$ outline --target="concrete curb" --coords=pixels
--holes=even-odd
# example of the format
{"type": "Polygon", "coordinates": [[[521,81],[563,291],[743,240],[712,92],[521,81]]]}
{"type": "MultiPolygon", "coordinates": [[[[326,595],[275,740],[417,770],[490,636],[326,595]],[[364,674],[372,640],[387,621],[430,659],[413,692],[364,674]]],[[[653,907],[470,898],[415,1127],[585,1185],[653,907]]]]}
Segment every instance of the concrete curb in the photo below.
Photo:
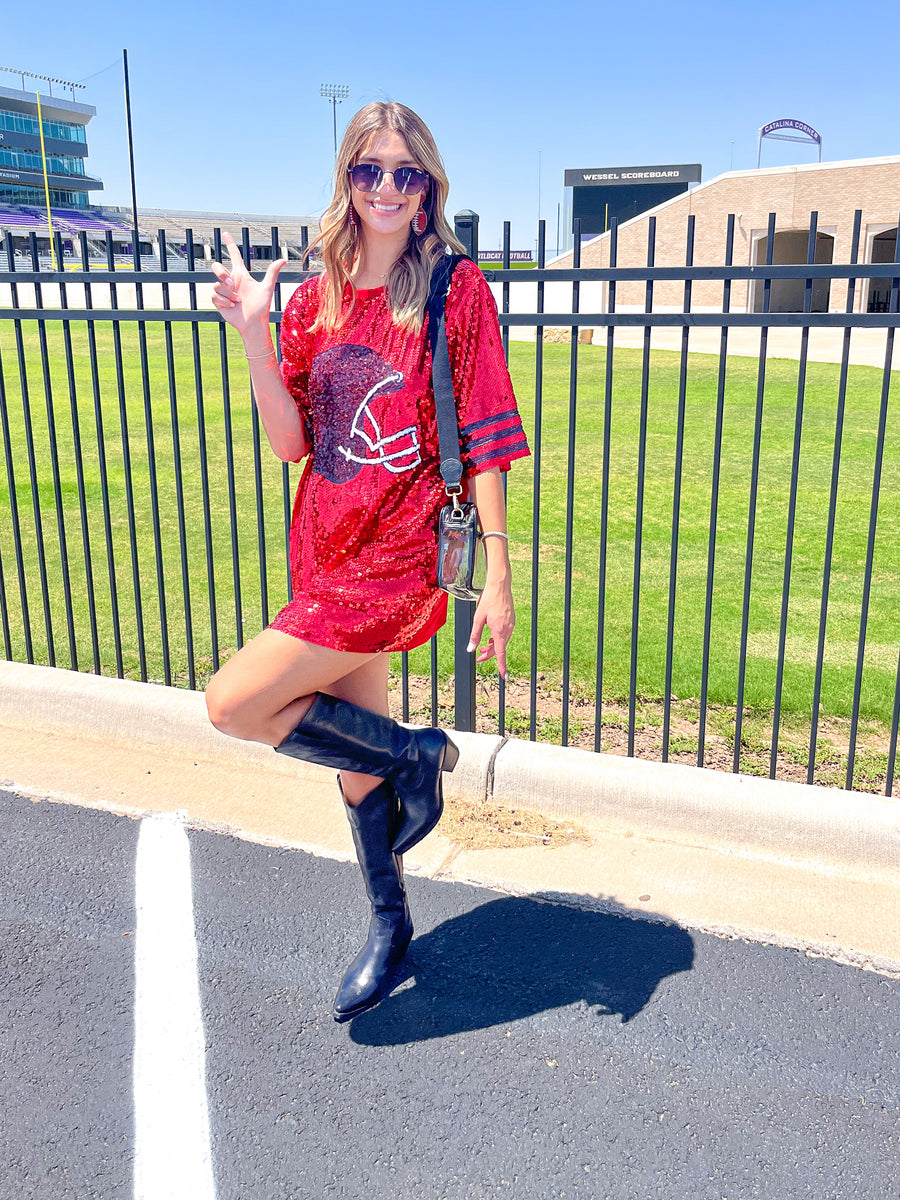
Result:
{"type": "MultiPolygon", "coordinates": [[[[896,886],[900,881],[900,804],[887,798],[582,751],[478,734],[454,734],[462,752],[456,771],[444,779],[447,798],[479,800],[577,819],[619,836],[633,836],[787,864],[795,864],[896,886]]],[[[0,726],[102,743],[135,750],[155,749],[258,774],[305,776],[320,787],[324,769],[277,756],[267,747],[226,737],[209,725],[201,693],[3,661],[0,665],[0,726]]]]}
{"type": "Polygon", "coordinates": [[[677,764],[667,764],[526,742],[509,742],[496,758],[493,799],[500,804],[526,803],[545,813],[585,819],[610,831],[790,863],[800,863],[900,883],[900,804],[890,798],[722,772],[677,764]]]}

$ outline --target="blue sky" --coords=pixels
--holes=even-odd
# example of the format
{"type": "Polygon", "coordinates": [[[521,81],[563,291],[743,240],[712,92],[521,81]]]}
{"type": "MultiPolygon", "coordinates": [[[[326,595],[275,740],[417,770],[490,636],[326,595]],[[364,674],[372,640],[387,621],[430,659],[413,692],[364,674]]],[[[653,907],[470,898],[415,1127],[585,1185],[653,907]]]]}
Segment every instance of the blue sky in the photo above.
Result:
{"type": "MultiPolygon", "coordinates": [[[[331,105],[318,94],[322,82],[347,83],[351,97],[338,108],[339,131],[354,110],[372,99],[394,98],[419,111],[437,137],[451,180],[450,212],[471,207],[481,214],[481,246],[498,246],[503,219],[511,219],[513,248],[533,247],[539,205],[553,246],[565,168],[700,162],[705,180],[731,168],[755,167],[758,127],[775,118],[796,117],[821,131],[827,160],[900,154],[897,48],[900,43],[900,5],[883,0],[856,7],[829,0],[740,4],[699,2],[602,5],[578,0],[559,5],[497,0],[453,8],[424,1],[389,6],[346,0],[314,5],[276,2],[267,6],[164,0],[145,5],[96,0],[83,11],[51,0],[36,10],[19,3],[4,14],[3,64],[87,83],[79,97],[99,110],[89,129],[90,166],[105,182],[108,203],[130,203],[120,49],[129,51],[139,205],[221,211],[319,213],[328,203],[332,154],[331,105]]],[[[816,160],[812,146],[764,143],[763,165],[816,160]]],[[[0,84],[18,86],[14,77],[0,74],[0,84]]]]}

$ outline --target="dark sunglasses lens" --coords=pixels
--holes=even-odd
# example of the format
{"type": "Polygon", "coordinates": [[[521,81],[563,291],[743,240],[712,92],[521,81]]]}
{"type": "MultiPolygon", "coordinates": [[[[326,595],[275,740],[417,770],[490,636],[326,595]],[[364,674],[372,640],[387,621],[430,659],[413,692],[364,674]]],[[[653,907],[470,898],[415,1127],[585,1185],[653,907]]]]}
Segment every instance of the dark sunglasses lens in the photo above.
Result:
{"type": "Polygon", "coordinates": [[[353,185],[359,190],[366,192],[374,191],[380,183],[382,178],[381,168],[373,164],[358,164],[351,168],[349,173],[353,185]]]}
{"type": "Polygon", "coordinates": [[[409,167],[399,167],[393,174],[394,182],[397,189],[402,194],[416,194],[424,191],[428,184],[429,177],[427,172],[417,168],[409,167]]]}

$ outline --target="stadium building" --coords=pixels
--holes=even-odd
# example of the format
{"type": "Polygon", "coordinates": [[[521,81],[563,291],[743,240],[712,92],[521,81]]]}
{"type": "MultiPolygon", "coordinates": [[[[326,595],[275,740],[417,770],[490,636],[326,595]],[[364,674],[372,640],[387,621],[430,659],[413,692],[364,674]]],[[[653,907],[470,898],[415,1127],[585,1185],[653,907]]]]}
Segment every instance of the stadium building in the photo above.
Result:
{"type": "MultiPolygon", "coordinates": [[[[87,126],[96,113],[94,106],[40,92],[40,107],[43,129],[43,154],[37,92],[26,89],[24,72],[21,90],[0,86],[0,268],[7,266],[5,250],[11,245],[17,266],[30,265],[33,234],[42,269],[52,266],[44,177],[44,156],[46,161],[52,231],[62,238],[64,265],[74,266],[81,262],[81,236],[86,236],[89,259],[107,261],[109,240],[117,266],[133,266],[133,214],[130,207],[104,206],[93,202],[91,193],[103,190],[103,182],[87,171],[87,126]]],[[[240,244],[242,229],[248,229],[251,259],[264,261],[273,257],[272,226],[278,227],[279,251],[288,259],[299,259],[306,242],[318,236],[318,221],[313,218],[138,208],[139,250],[144,267],[158,267],[162,250],[160,232],[164,233],[167,265],[172,269],[184,269],[189,261],[185,229],[190,229],[195,262],[213,259],[216,229],[228,230],[240,244]]],[[[43,76],[30,76],[54,84],[63,82],[43,76]]],[[[73,91],[82,85],[62,84],[73,91]]]]}
{"type": "MultiPolygon", "coordinates": [[[[90,207],[90,192],[103,189],[103,183],[86,172],[87,146],[86,127],[97,111],[92,106],[58,97],[41,95],[40,103],[43,126],[43,149],[45,153],[51,205],[60,211],[72,211],[76,215],[90,207]]],[[[37,93],[0,87],[0,204],[5,208],[44,209],[45,201],[41,131],[39,123],[37,93]]]]}

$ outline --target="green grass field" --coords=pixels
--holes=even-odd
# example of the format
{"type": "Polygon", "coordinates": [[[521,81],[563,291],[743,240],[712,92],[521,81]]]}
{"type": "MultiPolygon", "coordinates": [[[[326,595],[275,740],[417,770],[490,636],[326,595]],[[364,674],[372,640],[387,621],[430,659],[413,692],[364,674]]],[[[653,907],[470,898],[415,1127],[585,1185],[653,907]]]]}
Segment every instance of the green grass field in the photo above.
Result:
{"type": "MultiPolygon", "coordinates": [[[[484,271],[497,270],[505,269],[501,258],[496,260],[484,260],[479,263],[480,268],[484,271]]],[[[531,270],[536,268],[537,264],[533,261],[512,261],[508,269],[515,270],[531,270]]]]}
{"type": "MultiPolygon", "coordinates": [[[[213,570],[220,654],[256,633],[285,600],[283,469],[263,442],[258,478],[264,504],[258,516],[248,381],[239,345],[229,334],[234,479],[241,608],[236,610],[219,327],[205,324],[199,332],[211,498],[213,570]],[[268,615],[261,603],[257,524],[265,533],[268,615]]],[[[510,532],[519,623],[511,650],[511,673],[527,678],[532,618],[537,620],[539,669],[554,681],[562,672],[570,349],[563,344],[544,347],[538,606],[531,612],[534,459],[517,462],[509,478],[510,532]]],[[[98,326],[99,392],[109,478],[111,536],[126,675],[140,676],[122,433],[122,413],[128,425],[148,676],[164,679],[140,346],[136,326],[122,323],[124,391],[118,396],[112,328],[98,326]]],[[[823,684],[823,711],[837,717],[851,710],[882,375],[875,369],[855,366],[849,374],[823,684]]],[[[839,376],[837,365],[809,364],[793,556],[783,704],[788,714],[810,711],[839,376]]],[[[745,704],[770,707],[774,693],[798,363],[778,359],[768,362],[751,596],[745,704]]],[[[710,702],[732,704],[736,695],[757,373],[756,359],[731,358],[727,370],[709,685],[710,702]]],[[[712,356],[690,356],[676,607],[673,693],[682,698],[699,696],[718,363],[712,356]]],[[[651,365],[640,594],[638,694],[651,700],[663,695],[679,361],[677,353],[654,352],[651,365]]],[[[571,683],[575,695],[593,695],[596,662],[605,360],[604,348],[579,348],[573,491],[571,683]]],[[[631,636],[641,352],[616,350],[611,428],[609,536],[607,555],[604,694],[611,699],[627,695],[631,636]]],[[[900,640],[898,595],[900,511],[900,441],[897,415],[888,414],[862,694],[862,714],[885,721],[891,716],[900,640]]],[[[189,327],[173,328],[173,380],[180,426],[189,585],[197,682],[201,687],[213,665],[195,381],[189,327]]],[[[151,383],[147,407],[154,427],[159,518],[172,679],[186,686],[185,598],[179,548],[170,389],[163,327],[146,326],[151,383]]],[[[70,398],[62,327],[50,321],[47,334],[59,460],[59,501],[67,540],[78,667],[91,669],[92,651],[70,398]]],[[[87,329],[73,323],[71,334],[102,672],[116,671],[97,438],[87,329]]],[[[50,608],[58,665],[70,666],[57,511],[37,327],[26,322],[22,335],[34,433],[33,465],[42,519],[50,608]]],[[[0,351],[35,661],[49,661],[14,323],[0,321],[0,351]]],[[[27,657],[13,534],[7,469],[0,474],[0,550],[14,659],[27,657]]],[[[513,342],[510,363],[526,427],[534,445],[534,345],[513,342]]],[[[452,669],[452,638],[439,637],[441,673],[452,669]]],[[[412,671],[427,674],[428,648],[410,655],[412,671]]],[[[299,469],[289,470],[291,496],[299,469]]]]}

